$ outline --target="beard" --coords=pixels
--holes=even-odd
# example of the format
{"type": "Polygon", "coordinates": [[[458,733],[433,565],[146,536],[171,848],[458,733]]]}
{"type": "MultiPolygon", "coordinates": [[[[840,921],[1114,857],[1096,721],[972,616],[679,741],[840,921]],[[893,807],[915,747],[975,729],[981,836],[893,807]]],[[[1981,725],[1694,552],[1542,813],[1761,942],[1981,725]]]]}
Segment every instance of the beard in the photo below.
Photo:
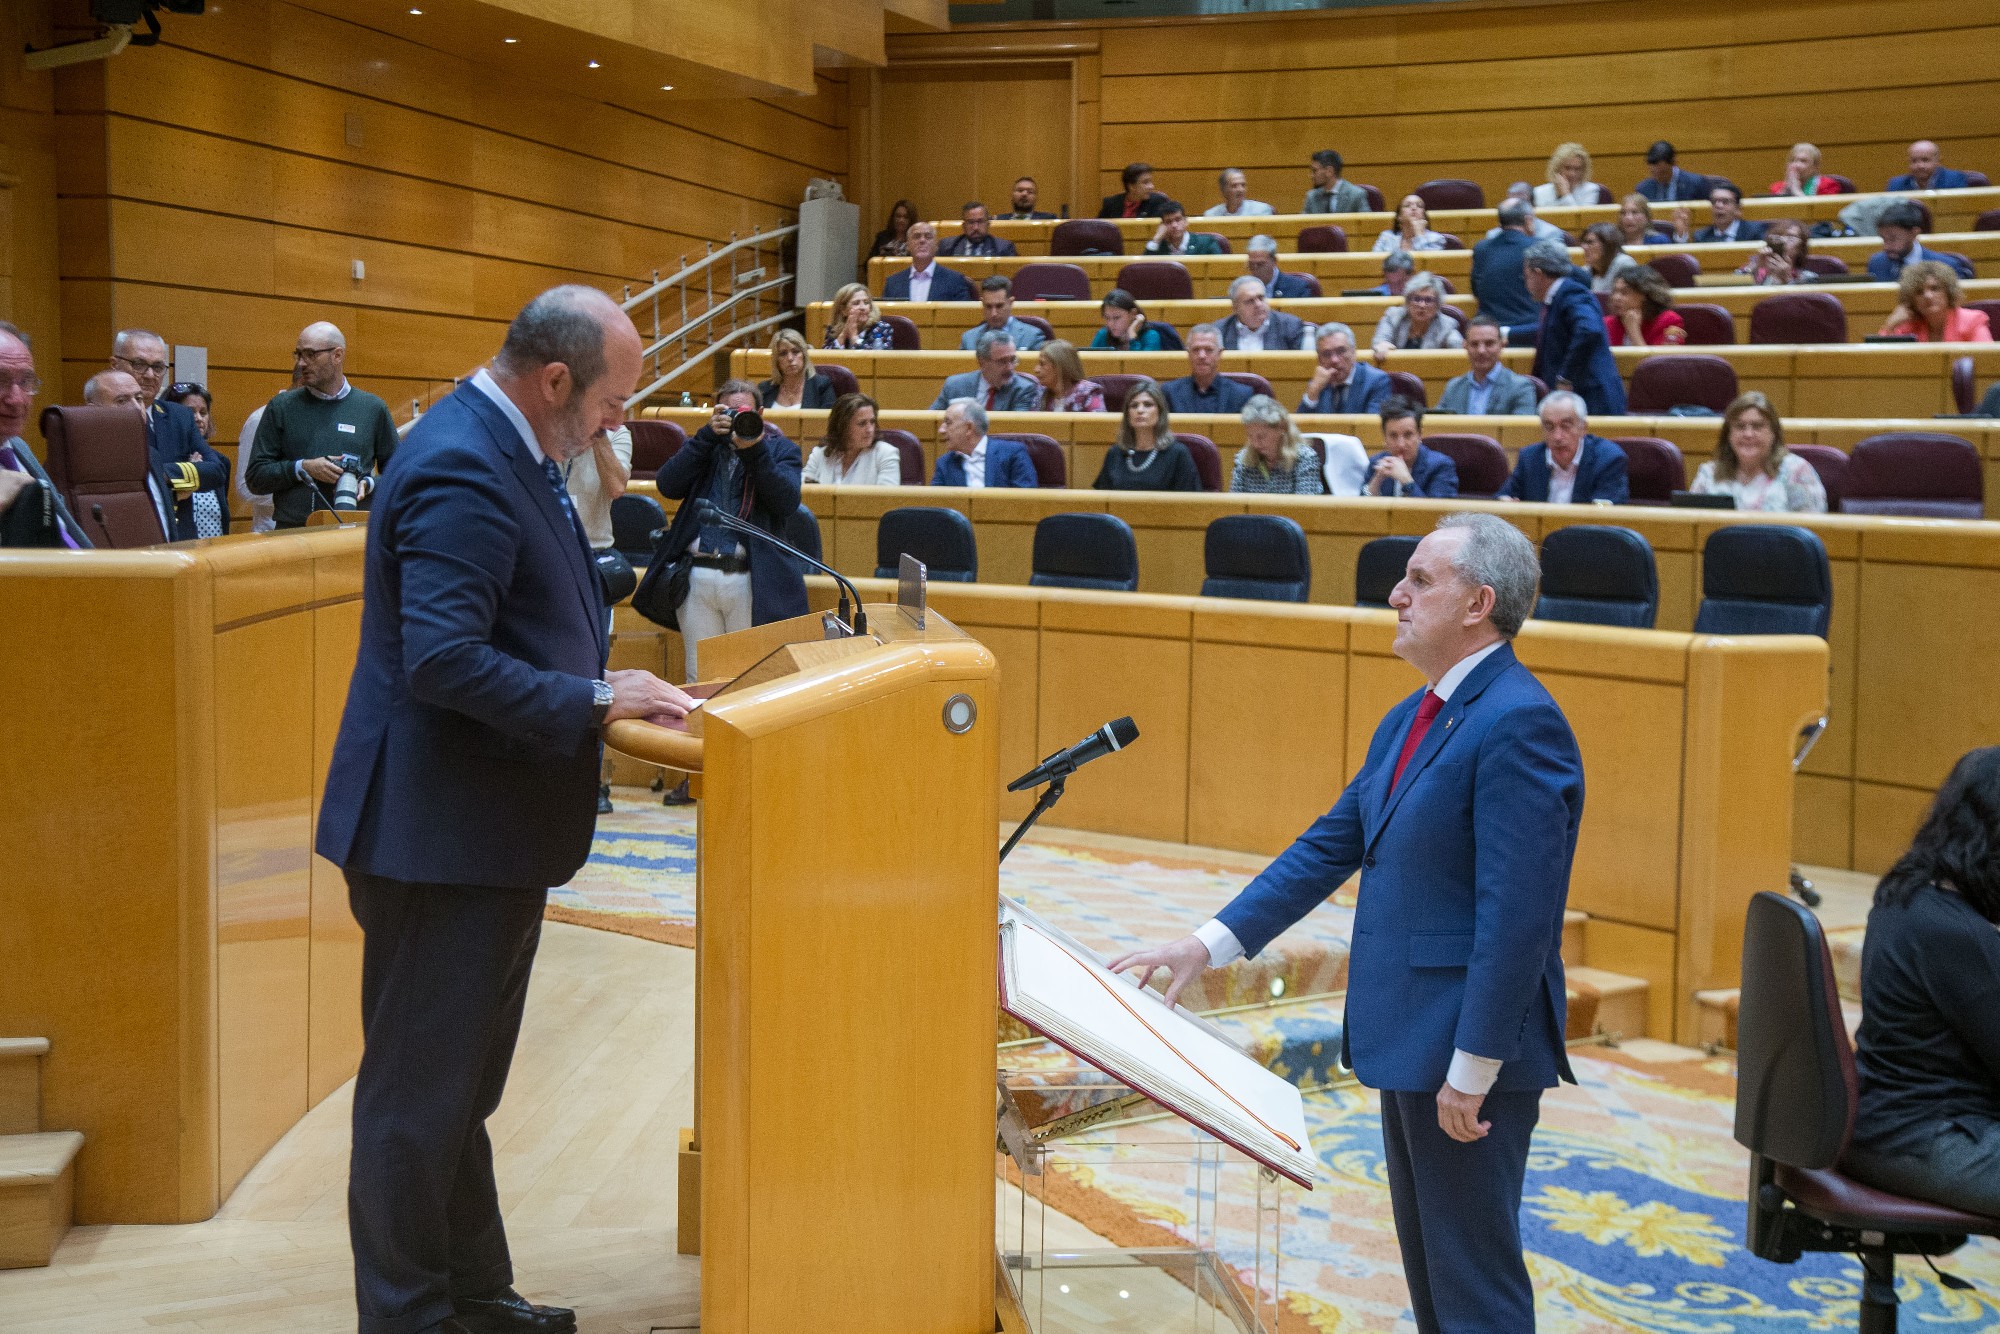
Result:
{"type": "Polygon", "coordinates": [[[606,432],[590,424],[590,410],[582,388],[577,387],[557,418],[553,431],[554,439],[549,442],[546,452],[560,462],[568,462],[589,451],[606,432]]]}

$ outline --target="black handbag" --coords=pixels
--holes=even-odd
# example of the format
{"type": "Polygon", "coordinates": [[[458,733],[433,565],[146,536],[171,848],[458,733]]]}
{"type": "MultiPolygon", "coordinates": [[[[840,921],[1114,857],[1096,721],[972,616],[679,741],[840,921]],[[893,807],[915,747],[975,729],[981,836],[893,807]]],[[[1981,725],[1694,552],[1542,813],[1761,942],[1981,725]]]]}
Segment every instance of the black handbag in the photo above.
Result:
{"type": "Polygon", "coordinates": [[[662,529],[654,537],[654,554],[643,575],[637,579],[631,605],[640,615],[670,630],[679,630],[678,609],[687,599],[693,562],[693,543],[678,557],[669,562],[663,550],[668,529],[662,529]]]}
{"type": "Polygon", "coordinates": [[[592,554],[606,605],[614,606],[636,592],[638,577],[625,557],[614,548],[595,549],[592,554]]]}

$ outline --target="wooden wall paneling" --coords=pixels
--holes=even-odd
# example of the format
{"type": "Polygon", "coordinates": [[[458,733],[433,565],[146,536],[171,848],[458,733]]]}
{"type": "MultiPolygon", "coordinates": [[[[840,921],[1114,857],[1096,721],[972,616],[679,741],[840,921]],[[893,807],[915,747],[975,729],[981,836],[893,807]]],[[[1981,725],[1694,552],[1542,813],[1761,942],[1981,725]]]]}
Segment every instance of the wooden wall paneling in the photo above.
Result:
{"type": "MultiPolygon", "coordinates": [[[[883,73],[877,87],[879,125],[896,129],[896,148],[880,155],[879,214],[884,220],[895,199],[911,198],[922,217],[957,217],[965,201],[981,200],[994,212],[1006,207],[1013,179],[1027,173],[1066,192],[1073,154],[1072,120],[1074,100],[1070,61],[1009,63],[975,68],[963,65],[893,68],[883,73]]],[[[1044,202],[1042,206],[1052,212],[1061,206],[1044,202]]]]}
{"type": "Polygon", "coordinates": [[[1918,828],[1933,803],[1934,791],[1861,780],[1853,783],[1853,870],[1873,875],[1885,874],[1908,848],[1918,828]]]}
{"type": "Polygon", "coordinates": [[[992,652],[1000,667],[997,701],[1000,709],[998,751],[999,814],[1004,820],[1024,818],[1035,800],[1035,792],[1006,793],[1003,785],[1029,771],[1046,751],[1038,749],[1041,684],[1039,592],[1021,588],[996,588],[973,585],[933,584],[929,591],[929,605],[992,652]]]}
{"type": "Polygon", "coordinates": [[[1963,752],[1967,736],[2000,737],[2000,702],[1996,704],[1987,667],[2000,645],[2000,629],[1989,615],[1938,615],[1940,608],[1991,608],[2000,596],[2000,567],[1956,568],[1905,559],[1908,563],[1869,559],[1860,570],[1860,628],[1855,693],[1854,775],[1858,779],[1925,790],[1934,790],[1963,752]],[[1924,725],[1926,720],[1938,717],[1961,719],[1963,725],[1945,730],[1924,725]]]}
{"type": "Polygon", "coordinates": [[[1794,786],[1794,854],[1797,861],[1810,865],[1844,867],[1854,866],[1854,839],[1855,827],[1854,796],[1855,784],[1843,777],[1824,777],[1801,771],[1796,778],[1794,786]]]}

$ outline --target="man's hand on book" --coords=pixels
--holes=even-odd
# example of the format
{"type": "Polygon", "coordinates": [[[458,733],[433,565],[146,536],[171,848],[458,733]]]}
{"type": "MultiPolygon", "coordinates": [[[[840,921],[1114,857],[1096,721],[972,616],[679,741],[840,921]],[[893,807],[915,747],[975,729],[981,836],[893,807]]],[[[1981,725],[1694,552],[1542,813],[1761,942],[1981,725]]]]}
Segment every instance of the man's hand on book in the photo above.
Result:
{"type": "Polygon", "coordinates": [[[1169,971],[1169,982],[1162,999],[1171,1007],[1185,986],[1207,969],[1210,963],[1208,948],[1197,936],[1191,934],[1165,946],[1133,952],[1115,960],[1108,966],[1115,974],[1136,968],[1143,970],[1137,980],[1138,987],[1145,988],[1157,969],[1164,968],[1169,971]]]}

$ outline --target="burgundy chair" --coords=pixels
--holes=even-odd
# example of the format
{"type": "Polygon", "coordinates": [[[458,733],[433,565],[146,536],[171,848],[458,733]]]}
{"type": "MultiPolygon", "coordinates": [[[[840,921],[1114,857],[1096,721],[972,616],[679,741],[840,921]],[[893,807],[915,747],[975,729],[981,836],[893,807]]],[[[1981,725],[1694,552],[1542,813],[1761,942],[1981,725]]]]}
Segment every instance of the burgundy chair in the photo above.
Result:
{"type": "Polygon", "coordinates": [[[1442,242],[1441,249],[1448,251],[1456,250],[1460,251],[1468,249],[1462,239],[1455,234],[1440,234],[1442,242]]]}
{"type": "Polygon", "coordinates": [[[1211,237],[1217,244],[1219,248],[1219,253],[1226,254],[1233,253],[1232,247],[1229,238],[1219,233],[1207,232],[1195,232],[1190,235],[1199,235],[1211,237]]]}
{"type": "Polygon", "coordinates": [[[1441,303],[1440,308],[1442,314],[1453,321],[1462,337],[1469,326],[1469,317],[1462,308],[1446,303],[1441,303]]]}
{"type": "Polygon", "coordinates": [[[1752,307],[1748,340],[1752,344],[1813,344],[1844,343],[1848,341],[1848,323],[1845,309],[1837,297],[1825,292],[1788,292],[1766,297],[1752,307]]]}
{"type": "Polygon", "coordinates": [[[1837,447],[1817,444],[1787,444],[1786,449],[1806,460],[1814,469],[1826,494],[1829,514],[1842,512],[1850,463],[1848,455],[1837,447]]]}
{"type": "Polygon", "coordinates": [[[1692,345],[1728,345],[1736,342],[1733,316],[1726,308],[1710,303],[1678,303],[1673,307],[1680,315],[1686,328],[1687,336],[1686,343],[1692,345]]]}
{"type": "Polygon", "coordinates": [[[1909,202],[1920,212],[1921,218],[1920,230],[1927,234],[1935,231],[1933,214],[1928,204],[1920,200],[1910,200],[1909,202]]]}
{"type": "Polygon", "coordinates": [[[1054,256],[1078,256],[1095,254],[1121,255],[1125,252],[1122,231],[1112,221],[1096,219],[1070,219],[1058,223],[1052,230],[1050,240],[1050,254],[1054,256]]]}
{"type": "Polygon", "coordinates": [[[1037,262],[1022,265],[1013,276],[1014,294],[1017,300],[1089,300],[1091,296],[1089,277],[1084,269],[1074,264],[1037,262]]]}
{"type": "Polygon", "coordinates": [[[1247,372],[1230,372],[1226,371],[1221,373],[1224,378],[1228,378],[1252,389],[1253,393],[1275,397],[1272,386],[1266,378],[1258,374],[1247,372]]]}
{"type": "Polygon", "coordinates": [[[1977,449],[1963,438],[1939,433],[1897,432],[1866,437],[1856,445],[1849,461],[1843,512],[1854,514],[1894,515],[1974,520],[1984,517],[1983,467],[1977,449]]]}
{"type": "Polygon", "coordinates": [[[1470,433],[1448,433],[1423,436],[1422,444],[1449,456],[1457,467],[1460,495],[1473,498],[1491,498],[1504,486],[1511,469],[1508,457],[1499,442],[1485,435],[1470,433]]]}
{"type": "Polygon", "coordinates": [[[1989,178],[1985,172],[1967,170],[1965,174],[1968,183],[1966,188],[1990,188],[1989,178]]]}
{"type": "Polygon", "coordinates": [[[1969,356],[1954,358],[1951,368],[1951,385],[1956,411],[1961,414],[1971,414],[1977,406],[1976,386],[1974,377],[1975,365],[1973,358],[1969,356]]]}
{"type": "Polygon", "coordinates": [[[1385,197],[1383,191],[1376,186],[1355,182],[1364,195],[1370,212],[1378,213],[1387,212],[1385,197]]]}
{"type": "Polygon", "coordinates": [[[1419,406],[1428,407],[1423,380],[1419,377],[1407,371],[1391,370],[1386,372],[1391,383],[1391,394],[1402,397],[1419,406]]]}
{"type": "Polygon", "coordinates": [[[638,419],[626,423],[631,435],[632,447],[632,476],[636,479],[653,479],[659,470],[685,444],[686,434],[683,428],[675,422],[655,419],[638,419]]]}
{"type": "Polygon", "coordinates": [[[1413,192],[1423,199],[1428,210],[1482,209],[1486,206],[1483,190],[1475,181],[1459,178],[1441,178],[1427,181],[1417,187],[1413,192]]]}
{"type": "MultiPolygon", "coordinates": [[[[1298,250],[1303,253],[1345,253],[1350,248],[1344,228],[1331,224],[1319,224],[1302,228],[1298,235],[1298,250]]],[[[2000,217],[2000,209],[1990,216],[2000,217]]]]}
{"type": "Polygon", "coordinates": [[[1108,373],[1089,376],[1103,391],[1107,412],[1122,413],[1127,398],[1132,390],[1140,384],[1148,381],[1153,377],[1136,373],[1108,373]]]}
{"type": "Polygon", "coordinates": [[[1980,311],[1987,314],[1989,325],[1996,339],[2000,341],[2000,299],[1986,299],[1964,302],[1963,307],[1980,311]]]}
{"type": "Polygon", "coordinates": [[[1701,270],[1699,260],[1691,254],[1672,253],[1656,256],[1646,262],[1665,279],[1670,287],[1677,289],[1695,287],[1697,276],[1701,270]]]}
{"type": "Polygon", "coordinates": [[[1539,376],[1528,375],[1535,388],[1535,400],[1538,404],[1549,395],[1550,388],[1539,376]]]}
{"type": "Polygon", "coordinates": [[[1709,354],[1664,354],[1645,357],[1633,370],[1627,390],[1627,411],[1633,415],[1662,414],[1677,406],[1698,405],[1721,414],[1739,393],[1737,375],[1728,360],[1709,354]]]}
{"type": "Polygon", "coordinates": [[[899,450],[900,484],[907,486],[927,485],[923,448],[917,437],[911,432],[897,428],[877,428],[878,439],[891,443],[899,450]]]}
{"type": "Polygon", "coordinates": [[[1981,212],[1974,220],[1972,231],[1987,231],[2000,230],[2000,209],[1993,209],[1981,212]]]}
{"type": "Polygon", "coordinates": [[[881,316],[891,329],[891,350],[922,350],[922,340],[919,328],[914,321],[904,316],[891,314],[881,316]]]}
{"type": "Polygon", "coordinates": [[[858,378],[847,368],[837,364],[830,364],[814,361],[814,369],[827,377],[834,389],[836,397],[847,394],[860,392],[858,378]]]}
{"type": "Polygon", "coordinates": [[[1611,293],[1607,291],[1594,293],[1601,313],[1607,315],[1612,314],[1611,299],[1611,293]]]}
{"type": "Polygon", "coordinates": [[[1616,437],[1612,442],[1620,447],[1627,457],[1629,495],[1633,504],[1666,505],[1674,491],[1686,489],[1688,479],[1683,454],[1671,441],[1653,437],[1616,437]]]}
{"type": "Polygon", "coordinates": [[[1837,256],[1821,254],[1807,254],[1804,264],[1807,269],[1821,277],[1837,278],[1850,276],[1851,272],[1850,266],[1844,260],[1837,256]]]}
{"type": "Polygon", "coordinates": [[[1174,435],[1188,450],[1193,459],[1204,491],[1213,492],[1222,492],[1224,483],[1220,452],[1212,440],[1204,435],[1175,430],[1174,435]]]}
{"type": "Polygon", "coordinates": [[[1316,275],[1294,272],[1285,274],[1284,277],[1297,279],[1304,282],[1307,286],[1307,296],[1313,298],[1321,298],[1324,294],[1320,280],[1316,275]]]}
{"type": "Polygon", "coordinates": [[[1016,309],[1013,317],[1035,328],[1043,334],[1045,340],[1053,340],[1056,336],[1053,326],[1046,320],[1039,316],[1029,314],[1016,309]]]}
{"type": "Polygon", "coordinates": [[[1042,488],[1063,488],[1066,484],[1066,466],[1061,445],[1053,438],[1038,433],[995,433],[994,438],[1014,440],[1022,444],[1027,450],[1037,474],[1038,486],[1042,488]]]}
{"type": "Polygon", "coordinates": [[[1192,300],[1194,293],[1190,275],[1183,265],[1174,260],[1144,260],[1126,264],[1119,270],[1115,284],[1140,301],[1157,300],[1192,300]]]}
{"type": "Polygon", "coordinates": [[[1852,194],[1857,193],[1855,182],[1850,178],[1843,175],[1832,173],[1825,173],[1825,175],[1836,182],[1840,187],[1839,194],[1852,194]]]}
{"type": "Polygon", "coordinates": [[[1930,250],[1930,254],[1946,261],[1956,260],[1961,261],[1977,270],[1977,266],[1970,257],[1960,252],[1955,252],[1939,250],[1930,250]]]}
{"type": "Polygon", "coordinates": [[[173,540],[164,527],[149,482],[153,480],[146,419],[127,408],[50,406],[41,413],[40,424],[46,446],[49,478],[91,544],[101,549],[127,549],[164,543],[173,540]]]}

